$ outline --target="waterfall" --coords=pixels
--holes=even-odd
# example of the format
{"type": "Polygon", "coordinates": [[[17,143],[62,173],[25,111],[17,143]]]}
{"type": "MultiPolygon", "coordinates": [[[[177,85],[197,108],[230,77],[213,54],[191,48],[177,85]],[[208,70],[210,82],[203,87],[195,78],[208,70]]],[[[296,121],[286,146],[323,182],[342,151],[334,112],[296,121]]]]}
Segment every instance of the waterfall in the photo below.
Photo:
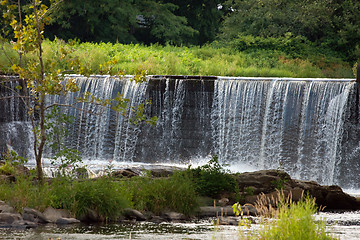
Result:
{"type": "Polygon", "coordinates": [[[232,165],[245,164],[252,166],[257,169],[283,169],[296,178],[314,180],[324,184],[336,184],[341,166],[341,147],[345,112],[349,94],[354,88],[355,84],[351,82],[333,81],[290,81],[282,79],[266,80],[257,80],[221,79],[216,82],[213,110],[213,120],[212,124],[218,127],[213,133],[215,146],[221,161],[232,165]]]}
{"type": "MultiPolygon", "coordinates": [[[[294,79],[242,78],[167,76],[150,76],[145,83],[137,84],[126,77],[118,79],[107,76],[93,76],[88,78],[79,76],[68,76],[75,79],[81,92],[68,94],[64,97],[50,96],[46,99],[48,104],[57,103],[64,105],[72,105],[76,107],[62,107],[62,111],[75,119],[75,123],[67,127],[71,135],[66,140],[66,145],[81,152],[83,160],[94,161],[99,160],[107,164],[107,161],[178,164],[189,164],[208,157],[212,154],[217,154],[221,163],[229,164],[230,168],[242,171],[249,169],[283,169],[296,178],[316,181],[322,184],[338,184],[343,187],[360,187],[360,100],[360,95],[355,82],[348,80],[320,79],[294,79]],[[159,117],[156,127],[144,124],[132,125],[126,117],[108,108],[100,115],[88,113],[97,111],[96,106],[86,103],[75,103],[75,99],[81,97],[83,92],[89,92],[99,98],[114,98],[119,93],[130,100],[128,114],[135,114],[130,108],[146,101],[151,101],[151,105],[146,105],[146,115],[159,117]]],[[[31,125],[19,100],[7,98],[13,94],[0,86],[0,96],[5,96],[0,105],[0,147],[8,146],[31,158],[32,146],[31,125]]],[[[10,81],[6,88],[15,88],[16,84],[10,81]]],[[[52,156],[48,150],[47,157],[52,156]]]]}
{"type": "MultiPolygon", "coordinates": [[[[74,104],[75,99],[80,98],[84,92],[88,92],[97,98],[106,99],[115,98],[119,92],[124,98],[129,99],[128,106],[128,117],[124,117],[121,113],[116,112],[107,107],[104,112],[99,113],[99,108],[94,104],[83,102],[78,103],[73,107],[63,108],[64,113],[75,118],[75,124],[68,126],[70,134],[66,141],[68,146],[79,151],[85,160],[105,160],[130,161],[133,159],[138,135],[140,131],[138,126],[132,124],[128,121],[134,113],[130,108],[136,106],[143,102],[146,89],[146,82],[137,84],[128,78],[117,79],[109,76],[96,76],[88,78],[75,76],[76,82],[81,91],[67,94],[66,97],[53,96],[48,98],[48,104],[57,103],[64,105],[70,105],[74,104]]],[[[67,78],[74,78],[72,75],[67,78]]]]}

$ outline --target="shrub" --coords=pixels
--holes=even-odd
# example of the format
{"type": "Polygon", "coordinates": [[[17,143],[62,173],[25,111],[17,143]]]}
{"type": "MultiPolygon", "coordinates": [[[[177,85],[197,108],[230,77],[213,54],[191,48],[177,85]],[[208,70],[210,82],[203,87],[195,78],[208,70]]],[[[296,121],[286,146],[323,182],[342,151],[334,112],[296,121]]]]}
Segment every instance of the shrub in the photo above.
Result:
{"type": "Polygon", "coordinates": [[[264,224],[264,227],[260,230],[258,239],[270,240],[274,239],[279,240],[286,240],[290,239],[299,240],[305,239],[318,240],[334,239],[335,238],[326,232],[326,222],[323,220],[319,221],[315,221],[314,216],[316,212],[315,200],[307,196],[306,198],[296,203],[290,200],[286,202],[283,200],[280,201],[278,210],[277,211],[277,219],[268,223],[264,224]]]}
{"type": "Polygon", "coordinates": [[[73,201],[74,205],[72,207],[74,212],[76,216],[80,216],[85,213],[90,209],[94,210],[102,217],[108,220],[112,220],[119,216],[124,208],[128,207],[129,204],[126,198],[122,196],[117,187],[117,183],[108,178],[103,178],[93,181],[91,180],[79,182],[74,182],[73,191],[73,201]]]}
{"type": "Polygon", "coordinates": [[[226,172],[224,168],[219,164],[217,156],[213,156],[213,158],[209,160],[208,164],[199,167],[194,169],[189,170],[191,174],[196,185],[196,189],[199,194],[204,196],[208,196],[214,198],[219,197],[222,193],[226,192],[235,193],[236,182],[234,178],[230,174],[226,172]]]}
{"type": "Polygon", "coordinates": [[[39,210],[43,210],[50,205],[50,198],[48,193],[49,191],[49,185],[46,183],[41,186],[33,182],[31,178],[28,177],[18,176],[15,182],[11,183],[5,182],[0,182],[0,199],[6,202],[15,208],[18,212],[22,212],[23,208],[26,207],[35,208],[39,210]]]}
{"type": "Polygon", "coordinates": [[[139,210],[145,210],[150,211],[156,214],[159,214],[167,210],[171,210],[182,213],[189,216],[193,213],[197,206],[197,197],[194,185],[190,178],[186,175],[179,172],[168,178],[155,178],[157,179],[135,177],[125,182],[124,183],[124,189],[131,192],[132,200],[135,208],[139,210]]]}

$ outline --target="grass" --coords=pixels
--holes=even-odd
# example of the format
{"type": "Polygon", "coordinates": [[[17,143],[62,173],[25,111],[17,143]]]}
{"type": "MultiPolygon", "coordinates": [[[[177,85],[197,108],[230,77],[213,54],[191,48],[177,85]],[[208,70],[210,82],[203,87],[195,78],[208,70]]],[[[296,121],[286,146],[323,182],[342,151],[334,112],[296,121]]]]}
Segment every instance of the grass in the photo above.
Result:
{"type": "Polygon", "coordinates": [[[131,196],[131,200],[134,208],[143,211],[150,211],[156,214],[159,214],[166,210],[168,210],[182,213],[188,216],[192,215],[198,206],[197,199],[197,195],[194,184],[189,177],[181,173],[175,173],[174,175],[168,178],[158,178],[136,177],[124,182],[124,187],[131,196]]]}
{"type": "MultiPolygon", "coordinates": [[[[348,63],[342,61],[338,58],[332,57],[327,58],[325,55],[315,56],[294,57],[286,53],[276,50],[255,49],[250,51],[241,51],[233,49],[229,46],[225,47],[216,47],[216,44],[199,47],[200,46],[189,47],[161,46],[156,44],[148,46],[133,44],[126,45],[122,44],[100,43],[79,43],[75,41],[68,43],[58,40],[52,41],[46,40],[43,45],[45,64],[52,59],[61,57],[61,48],[70,49],[71,54],[70,58],[75,56],[79,57],[81,66],[88,68],[90,73],[95,74],[104,74],[109,66],[104,67],[104,63],[110,62],[112,70],[116,72],[120,71],[125,74],[135,74],[146,69],[148,75],[200,75],[266,77],[326,77],[353,78],[353,73],[351,67],[348,63]]],[[[12,64],[8,61],[7,56],[14,62],[18,61],[17,55],[11,48],[10,44],[6,43],[2,45],[7,54],[0,54],[0,72],[11,74],[11,68],[12,64]]],[[[71,70],[64,61],[56,61],[57,68],[71,70]]],[[[35,55],[27,57],[30,59],[35,57],[35,55]]]]}
{"type": "Polygon", "coordinates": [[[338,239],[326,231],[326,220],[315,221],[315,216],[317,209],[314,198],[309,197],[305,197],[301,200],[297,202],[292,201],[290,197],[284,199],[284,194],[279,192],[279,194],[270,198],[263,195],[261,195],[255,205],[261,217],[261,224],[262,226],[258,232],[244,233],[240,227],[240,238],[243,239],[278,240],[329,240],[338,239]]]}
{"type": "Polygon", "coordinates": [[[114,220],[121,215],[122,210],[127,207],[132,207],[141,211],[145,210],[158,214],[168,210],[182,213],[186,215],[193,214],[197,206],[197,195],[194,187],[190,179],[182,175],[177,173],[170,177],[164,178],[154,179],[143,177],[120,180],[105,177],[97,179],[81,180],[74,180],[63,177],[59,177],[51,180],[51,183],[46,183],[41,186],[34,182],[32,177],[17,177],[15,182],[0,181],[0,199],[6,202],[15,208],[18,212],[22,212],[24,207],[30,207],[42,211],[49,207],[68,209],[74,216],[79,217],[85,213],[90,209],[95,211],[105,220],[114,220]]]}

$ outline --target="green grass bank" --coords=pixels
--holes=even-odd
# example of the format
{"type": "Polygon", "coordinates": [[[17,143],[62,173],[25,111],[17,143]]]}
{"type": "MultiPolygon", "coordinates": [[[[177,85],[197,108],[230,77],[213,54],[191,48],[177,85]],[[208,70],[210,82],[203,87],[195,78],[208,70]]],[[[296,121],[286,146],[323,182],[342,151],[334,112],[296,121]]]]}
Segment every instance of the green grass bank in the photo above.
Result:
{"type": "MultiPolygon", "coordinates": [[[[136,74],[143,71],[150,75],[200,75],[262,77],[287,77],[322,78],[326,77],[337,78],[353,78],[354,76],[351,65],[340,58],[304,43],[294,43],[287,41],[256,39],[239,39],[227,44],[219,44],[215,42],[209,45],[202,46],[184,47],[153,45],[146,46],[137,44],[87,43],[80,43],[76,41],[65,42],[61,40],[50,41],[45,39],[43,46],[45,66],[52,64],[51,68],[68,69],[68,73],[102,74],[136,74]],[[74,63],[78,65],[79,69],[73,70],[74,63]]],[[[7,74],[12,74],[12,64],[19,60],[18,54],[12,49],[11,43],[3,43],[0,58],[0,72],[7,74]]],[[[28,60],[35,59],[35,52],[27,56],[28,60]]]]}

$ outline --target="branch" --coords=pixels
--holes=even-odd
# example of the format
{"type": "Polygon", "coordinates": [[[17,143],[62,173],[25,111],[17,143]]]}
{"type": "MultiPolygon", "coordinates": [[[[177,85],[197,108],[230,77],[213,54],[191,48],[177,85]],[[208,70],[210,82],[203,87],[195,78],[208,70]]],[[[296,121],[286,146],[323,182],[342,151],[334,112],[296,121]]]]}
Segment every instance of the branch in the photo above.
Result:
{"type": "Polygon", "coordinates": [[[23,102],[25,106],[29,109],[30,109],[30,108],[29,104],[24,100],[27,99],[31,99],[31,97],[29,96],[24,96],[19,94],[18,92],[11,88],[7,86],[2,86],[6,89],[7,89],[16,94],[16,96],[10,96],[2,97],[0,98],[1,100],[3,99],[16,98],[20,98],[23,102]]]}
{"type": "Polygon", "coordinates": [[[14,98],[20,98],[29,99],[32,97],[28,96],[24,96],[18,95],[20,96],[12,96],[0,97],[0,100],[2,100],[14,98]]]}
{"type": "Polygon", "coordinates": [[[50,14],[50,12],[62,2],[64,1],[62,0],[61,0],[57,2],[49,7],[49,8],[44,14],[39,17],[39,20],[42,20],[43,18],[44,17],[49,14],[50,14]]]}
{"type": "MultiPolygon", "coordinates": [[[[47,110],[53,107],[58,106],[65,107],[69,107],[73,108],[82,112],[88,113],[89,114],[101,116],[104,111],[105,110],[103,110],[98,113],[88,110],[87,110],[80,108],[74,106],[74,104],[65,104],[56,103],[52,104],[46,107],[45,110],[47,110]]],[[[77,102],[80,103],[82,102],[77,102]]],[[[84,101],[83,103],[85,103],[84,101]]],[[[94,104],[93,102],[92,104],[94,104]]]]}

